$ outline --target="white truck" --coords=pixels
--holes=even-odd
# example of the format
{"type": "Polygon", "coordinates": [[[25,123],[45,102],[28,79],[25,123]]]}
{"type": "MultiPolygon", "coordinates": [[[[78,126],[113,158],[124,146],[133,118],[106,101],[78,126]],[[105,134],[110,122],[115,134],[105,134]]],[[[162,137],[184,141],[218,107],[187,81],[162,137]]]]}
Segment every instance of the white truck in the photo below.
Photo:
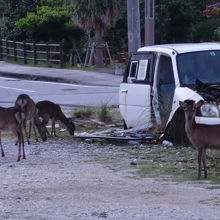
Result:
{"type": "Polygon", "coordinates": [[[219,104],[220,98],[220,43],[185,43],[183,44],[169,44],[149,46],[140,48],[137,52],[131,55],[126,69],[124,74],[123,81],[120,86],[119,95],[119,109],[124,121],[125,128],[131,128],[144,129],[154,127],[152,126],[163,124],[165,128],[165,138],[178,142],[179,138],[178,135],[184,134],[184,117],[183,112],[179,106],[179,101],[183,101],[188,99],[197,101],[204,100],[204,104],[201,108],[196,119],[196,123],[211,124],[220,124],[219,104]]]}

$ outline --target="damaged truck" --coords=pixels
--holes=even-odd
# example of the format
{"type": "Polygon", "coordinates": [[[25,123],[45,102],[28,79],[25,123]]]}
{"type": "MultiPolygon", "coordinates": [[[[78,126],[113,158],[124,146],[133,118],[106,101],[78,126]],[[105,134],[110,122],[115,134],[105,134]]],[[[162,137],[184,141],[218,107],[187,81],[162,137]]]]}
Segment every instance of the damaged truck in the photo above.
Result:
{"type": "Polygon", "coordinates": [[[185,43],[183,44],[174,44],[158,45],[143,47],[131,55],[124,74],[123,81],[120,86],[119,95],[119,109],[124,121],[124,128],[143,129],[151,129],[159,127],[164,131],[164,139],[177,143],[187,143],[187,138],[185,132],[185,121],[183,111],[179,105],[179,101],[183,101],[188,99],[196,101],[203,100],[204,102],[197,114],[196,119],[196,123],[207,124],[220,124],[220,112],[219,108],[220,102],[220,43],[185,43]]]}

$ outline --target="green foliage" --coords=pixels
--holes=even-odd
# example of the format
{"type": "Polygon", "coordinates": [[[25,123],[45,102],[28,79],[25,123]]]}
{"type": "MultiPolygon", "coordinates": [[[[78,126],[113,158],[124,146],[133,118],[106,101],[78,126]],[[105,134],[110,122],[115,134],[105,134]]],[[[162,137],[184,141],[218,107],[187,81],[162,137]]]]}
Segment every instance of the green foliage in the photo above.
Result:
{"type": "Polygon", "coordinates": [[[106,0],[73,0],[73,2],[75,6],[73,15],[75,19],[85,30],[90,30],[94,29],[95,31],[99,31],[103,34],[105,30],[106,26],[110,25],[111,24],[115,21],[115,17],[119,14],[119,9],[122,5],[120,1],[116,0],[110,0],[112,1],[106,0]]]}
{"type": "MultiPolygon", "coordinates": [[[[111,52],[115,55],[118,53],[116,52],[127,52],[127,44],[128,40],[127,31],[127,13],[125,12],[118,16],[118,19],[115,25],[116,26],[109,26],[111,27],[107,28],[106,33],[104,37],[105,41],[109,44],[111,52]]],[[[115,57],[116,59],[118,58],[116,57],[115,57]]]]}
{"type": "Polygon", "coordinates": [[[112,121],[111,114],[110,116],[109,106],[108,106],[105,104],[103,104],[97,114],[98,115],[98,119],[103,122],[108,122],[112,121]]]}
{"type": "Polygon", "coordinates": [[[26,16],[27,12],[34,12],[36,9],[36,0],[7,0],[7,2],[6,7],[4,13],[5,19],[5,23],[3,29],[4,37],[11,39],[22,40],[23,40],[23,36],[25,36],[29,33],[23,33],[22,31],[18,30],[16,30],[14,25],[16,21],[25,16],[26,16]]]}
{"type": "Polygon", "coordinates": [[[218,27],[218,28],[214,30],[214,38],[216,41],[220,41],[220,27],[218,27]]]}
{"type": "Polygon", "coordinates": [[[217,37],[216,32],[214,35],[214,31],[219,27],[220,27],[220,18],[211,18],[213,19],[209,19],[199,22],[195,27],[195,35],[194,40],[197,41],[211,41],[216,40],[215,37],[217,37]]]}
{"type": "Polygon", "coordinates": [[[156,39],[157,43],[164,43],[187,42],[192,41],[192,29],[195,22],[197,18],[195,16],[197,11],[195,7],[193,5],[191,0],[184,0],[186,1],[178,0],[161,0],[160,2],[156,4],[155,8],[156,18],[156,39]]]}
{"type": "MultiPolygon", "coordinates": [[[[65,38],[72,37],[74,40],[74,36],[75,32],[79,32],[81,35],[82,33],[77,26],[70,22],[71,14],[71,8],[69,7],[56,7],[42,6],[38,6],[37,9],[36,13],[31,12],[27,14],[27,16],[22,18],[15,23],[16,28],[20,29],[18,30],[26,31],[31,33],[31,37],[36,41],[54,41],[58,42],[65,38]]],[[[79,38],[78,34],[76,34],[77,38],[79,38]]]]}

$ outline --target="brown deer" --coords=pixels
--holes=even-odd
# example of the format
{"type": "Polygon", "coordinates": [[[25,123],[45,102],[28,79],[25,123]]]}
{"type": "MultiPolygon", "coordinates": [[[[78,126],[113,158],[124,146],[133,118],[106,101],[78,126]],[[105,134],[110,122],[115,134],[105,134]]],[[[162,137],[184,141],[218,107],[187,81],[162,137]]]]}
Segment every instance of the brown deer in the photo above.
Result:
{"type": "Polygon", "coordinates": [[[38,141],[37,135],[35,127],[36,126],[39,133],[43,141],[46,141],[47,139],[47,131],[45,125],[42,124],[39,119],[37,115],[38,110],[34,101],[26,94],[22,94],[18,96],[15,102],[15,105],[16,107],[21,109],[21,110],[25,115],[25,119],[23,122],[23,126],[27,140],[28,144],[30,144],[29,137],[30,139],[31,130],[32,125],[33,127],[36,141],[38,141]],[[30,121],[29,126],[29,132],[27,132],[27,121],[30,121]]]}
{"type": "Polygon", "coordinates": [[[1,141],[1,132],[4,131],[11,131],[17,137],[19,149],[18,152],[18,156],[17,161],[20,161],[21,155],[21,149],[23,154],[23,159],[26,159],[26,157],[24,149],[24,141],[22,131],[22,123],[25,117],[25,116],[18,108],[14,107],[6,108],[0,107],[0,140],[1,152],[1,156],[4,157],[5,155],[1,141]]]}
{"type": "Polygon", "coordinates": [[[200,106],[202,105],[203,101],[200,101],[196,103],[192,100],[186,100],[183,102],[179,102],[180,106],[183,108],[185,116],[185,130],[187,134],[188,138],[193,146],[198,149],[198,179],[200,179],[201,175],[202,165],[203,163],[204,173],[204,178],[207,178],[206,155],[206,150],[207,148],[212,149],[220,149],[220,125],[212,125],[200,124],[196,124],[195,119],[196,113],[200,106]]]}
{"type": "Polygon", "coordinates": [[[58,120],[62,122],[66,127],[70,135],[74,135],[75,127],[75,126],[74,122],[72,118],[67,118],[62,111],[60,106],[50,101],[44,100],[46,101],[41,101],[36,104],[36,106],[38,110],[38,116],[42,118],[43,119],[42,123],[46,125],[51,118],[52,122],[51,136],[58,136],[56,135],[55,126],[55,121],[58,120]]]}

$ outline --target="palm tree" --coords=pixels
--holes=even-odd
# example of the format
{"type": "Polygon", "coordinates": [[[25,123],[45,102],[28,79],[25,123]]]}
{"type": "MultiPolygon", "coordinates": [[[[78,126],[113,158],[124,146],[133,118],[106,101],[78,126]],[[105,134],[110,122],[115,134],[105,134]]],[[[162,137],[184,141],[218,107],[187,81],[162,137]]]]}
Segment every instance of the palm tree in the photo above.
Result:
{"type": "Polygon", "coordinates": [[[116,19],[115,19],[119,13],[122,5],[122,1],[120,0],[72,0],[72,1],[74,5],[74,14],[73,19],[87,32],[93,30],[94,30],[95,34],[96,56],[95,61],[95,65],[98,67],[102,67],[104,66],[103,59],[103,47],[101,46],[104,42],[103,39],[106,28],[107,25],[112,24],[113,24],[116,19]]]}

